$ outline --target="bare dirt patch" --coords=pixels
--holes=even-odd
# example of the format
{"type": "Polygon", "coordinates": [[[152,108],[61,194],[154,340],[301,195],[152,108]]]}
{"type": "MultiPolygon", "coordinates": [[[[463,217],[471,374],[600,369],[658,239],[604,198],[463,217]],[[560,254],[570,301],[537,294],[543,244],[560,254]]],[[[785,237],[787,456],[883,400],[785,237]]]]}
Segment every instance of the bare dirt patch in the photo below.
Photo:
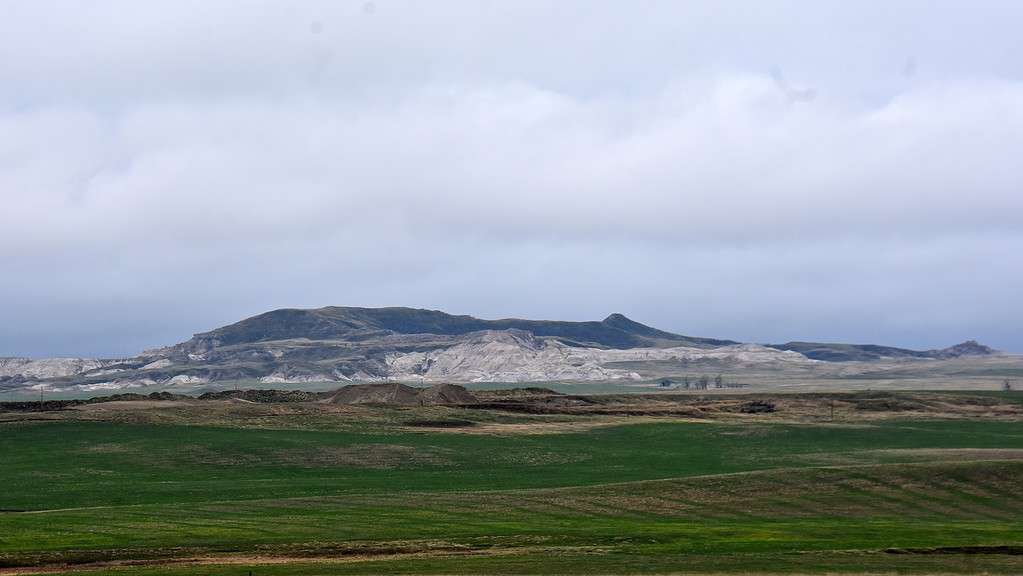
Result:
{"type": "Polygon", "coordinates": [[[527,422],[510,423],[488,422],[477,422],[474,426],[461,428],[433,427],[416,427],[419,431],[442,432],[464,434],[505,435],[538,435],[579,433],[594,429],[632,424],[675,422],[705,422],[707,420],[669,416],[662,417],[652,416],[639,416],[635,417],[617,416],[600,416],[602,417],[576,418],[568,420],[535,420],[527,422]]]}
{"type": "Polygon", "coordinates": [[[195,404],[195,401],[187,400],[135,400],[131,401],[114,401],[79,405],[70,409],[81,411],[90,412],[101,411],[129,411],[142,410],[156,408],[170,408],[187,406],[195,404]]]}
{"type": "Polygon", "coordinates": [[[475,427],[478,424],[474,421],[459,419],[419,419],[407,421],[404,425],[417,428],[438,428],[443,429],[475,427]]]}
{"type": "Polygon", "coordinates": [[[47,564],[19,567],[0,567],[0,575],[15,575],[50,574],[74,572],[88,572],[103,569],[133,567],[240,565],[272,565],[296,563],[319,564],[330,564],[423,558],[474,556],[494,556],[575,552],[599,553],[605,551],[595,546],[488,546],[480,548],[445,542],[383,542],[370,544],[328,546],[323,548],[311,547],[307,549],[258,552],[250,554],[235,555],[195,554],[186,556],[131,560],[101,560],[71,564],[47,564]]]}

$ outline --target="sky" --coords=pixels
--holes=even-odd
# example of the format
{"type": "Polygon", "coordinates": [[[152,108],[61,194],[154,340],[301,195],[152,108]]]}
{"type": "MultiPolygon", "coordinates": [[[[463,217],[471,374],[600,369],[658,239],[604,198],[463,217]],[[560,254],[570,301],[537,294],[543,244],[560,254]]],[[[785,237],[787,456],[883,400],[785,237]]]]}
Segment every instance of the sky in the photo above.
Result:
{"type": "Polygon", "coordinates": [[[430,1],[112,1],[0,0],[0,356],[128,356],[274,308],[337,305],[422,307],[487,318],[598,320],[615,311],[667,331],[756,342],[838,341],[937,349],[971,338],[1003,350],[1023,353],[1023,42],[1018,41],[1023,2],[859,1],[430,1]]]}

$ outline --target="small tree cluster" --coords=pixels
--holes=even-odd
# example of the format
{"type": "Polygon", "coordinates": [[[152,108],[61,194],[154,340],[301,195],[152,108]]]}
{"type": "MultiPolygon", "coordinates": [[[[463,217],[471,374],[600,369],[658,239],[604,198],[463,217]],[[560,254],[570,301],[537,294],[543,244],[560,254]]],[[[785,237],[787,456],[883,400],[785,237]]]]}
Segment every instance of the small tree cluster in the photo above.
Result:
{"type": "Polygon", "coordinates": [[[693,379],[688,375],[684,377],[681,387],[686,390],[703,390],[707,389],[709,382],[709,378],[705,375],[697,379],[693,379]]]}

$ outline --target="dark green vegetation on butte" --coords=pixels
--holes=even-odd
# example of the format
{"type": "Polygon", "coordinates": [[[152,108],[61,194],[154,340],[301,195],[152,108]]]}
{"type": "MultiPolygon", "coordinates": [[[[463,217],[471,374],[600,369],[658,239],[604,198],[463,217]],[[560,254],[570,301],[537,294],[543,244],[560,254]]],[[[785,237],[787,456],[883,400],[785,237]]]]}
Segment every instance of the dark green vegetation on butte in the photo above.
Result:
{"type": "Polygon", "coordinates": [[[733,341],[683,336],[655,329],[633,321],[620,314],[612,314],[602,321],[575,322],[516,319],[485,320],[465,315],[452,315],[440,311],[399,307],[383,308],[326,307],[317,309],[280,309],[261,314],[209,332],[196,335],[191,342],[200,349],[208,342],[214,341],[220,346],[294,338],[360,340],[387,334],[405,334],[462,335],[483,330],[522,330],[538,336],[552,336],[571,344],[623,348],[666,345],[716,346],[738,343],[733,341]]]}
{"type": "Polygon", "coordinates": [[[995,416],[971,417],[943,399],[944,419],[905,410],[923,397],[894,395],[830,422],[785,412],[814,398],[778,397],[776,413],[734,414],[704,421],[600,414],[511,414],[464,408],[322,407],[298,403],[257,405],[236,401],[112,403],[53,413],[7,413],[0,423],[0,571],[53,566],[118,574],[185,574],[548,573],[978,573],[1023,573],[1023,430],[1016,394],[974,396],[956,395],[963,407],[984,406],[995,416]],[[477,423],[462,429],[416,428],[416,422],[477,423]],[[197,423],[216,411],[216,425],[197,423]]]}

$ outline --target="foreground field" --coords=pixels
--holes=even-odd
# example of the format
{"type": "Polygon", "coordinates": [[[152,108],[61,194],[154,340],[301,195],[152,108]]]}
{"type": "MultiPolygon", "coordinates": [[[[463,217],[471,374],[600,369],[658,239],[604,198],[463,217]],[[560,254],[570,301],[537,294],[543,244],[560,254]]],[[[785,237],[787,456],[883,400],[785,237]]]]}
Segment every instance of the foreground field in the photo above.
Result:
{"type": "MultiPolygon", "coordinates": [[[[255,418],[258,406],[223,403],[216,425],[187,423],[210,411],[188,404],[9,416],[0,425],[0,570],[27,572],[89,568],[94,573],[143,574],[585,573],[590,574],[707,572],[772,573],[1021,573],[1023,566],[1023,425],[1008,408],[1000,413],[978,396],[994,417],[940,419],[871,407],[869,418],[817,422],[742,414],[718,421],[606,415],[524,415],[442,408],[396,411],[383,408],[337,413],[289,412],[255,418]],[[480,421],[472,433],[399,425],[433,421],[480,421]],[[348,419],[344,426],[331,425],[329,418],[348,419]]],[[[1000,401],[1012,406],[1019,397],[999,394],[1000,401]]]]}

